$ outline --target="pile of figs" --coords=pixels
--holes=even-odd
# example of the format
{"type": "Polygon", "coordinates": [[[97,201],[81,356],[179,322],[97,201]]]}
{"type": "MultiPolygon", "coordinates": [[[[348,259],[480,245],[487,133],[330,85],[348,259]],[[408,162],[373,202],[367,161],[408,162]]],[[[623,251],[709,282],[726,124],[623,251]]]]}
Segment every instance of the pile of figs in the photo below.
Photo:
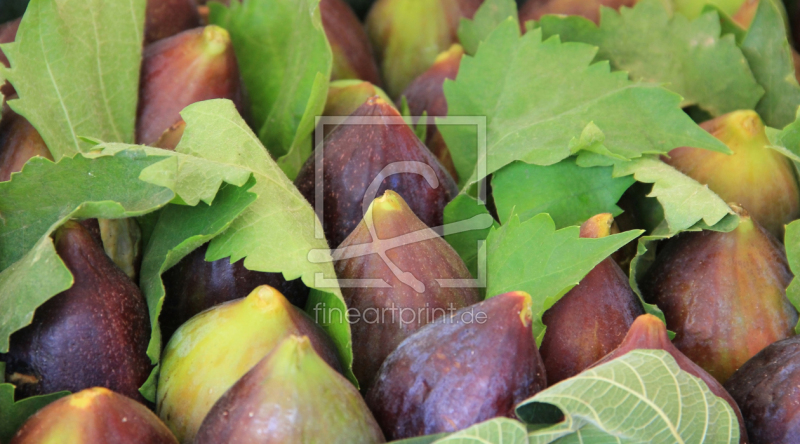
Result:
{"type": "MultiPolygon", "coordinates": [[[[538,346],[532,328],[534,313],[531,296],[521,290],[490,296],[477,287],[443,285],[443,281],[474,279],[466,264],[442,235],[446,205],[459,195],[459,178],[447,145],[434,120],[447,115],[444,82],[457,77],[464,51],[456,34],[460,19],[473,17],[482,0],[378,0],[370,7],[362,1],[320,0],[321,21],[333,52],[333,67],[324,116],[348,116],[340,125],[316,127],[325,140],[302,166],[294,184],[314,209],[323,209],[320,220],[340,282],[380,282],[384,285],[341,285],[352,334],[354,384],[333,340],[320,325],[325,315],[301,280],[247,269],[243,260],[206,261],[207,244],[200,246],[162,274],[166,294],[159,319],[152,319],[138,281],[140,256],[122,264],[109,253],[102,219],[71,220],[58,228],[52,237],[58,255],[74,277],[74,285],[37,308],[31,324],[11,335],[8,352],[0,355],[5,381],[14,384],[16,400],[63,391],[72,393],[37,411],[14,435],[11,443],[376,443],[460,430],[494,417],[515,417],[515,407],[538,392],[639,348],[666,350],[683,370],[701,379],[713,393],[729,403],[739,420],[742,443],[800,443],[800,338],[793,336],[799,316],[786,291],[793,278],[783,243],[785,225],[800,218],[800,186],[792,160],[770,147],[769,130],[755,111],[736,111],[702,122],[700,126],[731,149],[732,155],[688,147],[676,148],[661,160],[719,194],[740,218],[732,231],[688,231],[659,243],[652,263],[632,289],[626,249],[604,259],[542,315],[546,331],[538,346]],[[155,380],[155,401],[150,401],[139,391],[154,371],[147,348],[153,322],[159,323],[164,347],[155,380]],[[646,312],[644,303],[659,306],[666,322],[646,312]],[[402,107],[418,118],[411,125],[403,124],[402,107]],[[427,126],[424,139],[414,132],[417,125],[427,126]],[[401,171],[386,172],[397,164],[408,165],[401,171]]],[[[228,30],[207,23],[208,7],[193,0],[148,0],[135,142],[174,151],[186,128],[179,112],[193,102],[229,98],[247,120],[248,99],[228,30]]],[[[52,157],[36,128],[5,104],[0,125],[0,181],[7,181],[33,156],[52,157]]],[[[550,14],[581,15],[597,23],[601,6],[632,6],[637,0],[528,0],[519,7],[520,23],[550,14]]],[[[582,222],[580,237],[597,239],[640,226],[647,210],[624,196],[625,216],[600,213],[582,222]]],[[[0,25],[0,42],[12,42],[19,20],[0,25]]],[[[1,89],[9,100],[16,95],[11,83],[1,89]]]]}

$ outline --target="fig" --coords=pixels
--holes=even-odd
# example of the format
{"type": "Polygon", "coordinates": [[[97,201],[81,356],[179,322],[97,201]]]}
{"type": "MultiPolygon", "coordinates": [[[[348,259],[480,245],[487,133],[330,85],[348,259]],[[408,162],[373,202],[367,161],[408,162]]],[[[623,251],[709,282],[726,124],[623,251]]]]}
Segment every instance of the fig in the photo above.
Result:
{"type": "Polygon", "coordinates": [[[198,13],[198,6],[194,0],[147,0],[145,16],[144,43],[148,44],[196,27],[200,26],[200,17],[198,13]]]}
{"type": "Polygon", "coordinates": [[[107,256],[87,229],[77,222],[68,221],[54,234],[56,251],[74,277],[74,283],[71,288],[53,297],[36,309],[32,324],[11,335],[9,352],[0,359],[6,363],[7,380],[17,386],[17,394],[24,397],[66,390],[74,392],[93,387],[104,387],[136,400],[144,401],[138,390],[150,374],[151,364],[146,352],[151,330],[146,302],[138,287],[107,256]]]}
{"type": "Polygon", "coordinates": [[[385,442],[382,432],[358,391],[352,384],[333,369],[315,352],[308,338],[291,335],[287,338],[240,379],[217,401],[204,420],[195,439],[194,444],[241,443],[316,443],[367,444],[385,442]]]}
{"type": "Polygon", "coordinates": [[[795,336],[774,343],[762,350],[738,369],[725,383],[725,387],[742,410],[744,421],[751,444],[795,443],[800,435],[800,370],[800,336],[795,336]]]}
{"type": "Polygon", "coordinates": [[[478,302],[481,298],[477,288],[448,286],[443,283],[443,279],[472,279],[467,267],[452,247],[416,217],[400,195],[389,190],[372,202],[363,220],[333,255],[337,277],[346,280],[360,280],[365,284],[344,285],[342,291],[349,313],[354,355],[353,372],[363,387],[368,387],[384,360],[401,342],[423,326],[446,314],[478,302]],[[367,285],[369,279],[386,285],[367,285]]]}
{"type": "Polygon", "coordinates": [[[179,121],[168,128],[159,138],[153,145],[155,147],[174,151],[178,145],[182,137],[186,127],[186,123],[182,118],[179,121]]]}
{"type": "Polygon", "coordinates": [[[148,45],[144,50],[141,75],[136,134],[137,143],[151,145],[171,126],[180,120],[180,111],[190,104],[201,101],[220,98],[229,99],[241,107],[241,82],[237,63],[228,32],[214,24],[201,28],[191,29],[148,45]]]}
{"type": "Polygon", "coordinates": [[[404,121],[396,109],[382,98],[375,96],[367,100],[342,124],[338,125],[325,139],[303,166],[295,180],[295,184],[303,196],[316,208],[315,177],[319,174],[323,181],[321,185],[322,212],[318,213],[329,243],[333,247],[339,245],[364,217],[364,203],[390,189],[402,195],[415,214],[427,225],[433,227],[442,225],[444,206],[459,193],[455,182],[404,121]]]}
{"type": "Polygon", "coordinates": [[[520,7],[518,16],[523,30],[525,22],[533,20],[538,20],[544,15],[548,14],[575,15],[584,17],[599,24],[601,7],[609,7],[618,10],[622,7],[633,7],[639,0],[528,0],[520,7]]]}
{"type": "Polygon", "coordinates": [[[434,62],[438,54],[457,42],[457,31],[461,18],[471,19],[484,0],[378,0],[373,4],[366,19],[366,27],[384,77],[386,91],[396,99],[412,80],[427,70],[434,62]]]}
{"type": "Polygon", "coordinates": [[[740,219],[738,227],[729,233],[709,231],[683,233],[670,240],[658,251],[655,261],[645,276],[640,286],[646,301],[657,304],[663,310],[668,328],[676,333],[674,343],[679,350],[722,383],[745,362],[769,344],[792,335],[799,316],[787,298],[785,291],[792,278],[783,247],[773,236],[750,217],[744,209],[732,204],[740,219]]]}
{"type": "MultiPolygon", "coordinates": [[[[378,87],[366,81],[354,80],[339,80],[330,83],[327,99],[323,113],[323,116],[330,117],[346,117],[350,115],[354,112],[370,98],[374,96],[378,96],[389,104],[391,101],[384,91],[378,87]]],[[[323,134],[326,136],[338,125],[325,123],[325,125],[320,124],[323,128],[323,134]]]]}
{"type": "MultiPolygon", "coordinates": [[[[540,351],[547,373],[548,385],[552,385],[577,374],[616,348],[624,338],[634,320],[644,312],[639,300],[630,287],[628,277],[610,256],[601,262],[585,276],[577,286],[572,289],[543,314],[543,322],[547,327],[540,351]]],[[[582,225],[580,235],[585,238],[599,238],[611,235],[612,214],[604,213],[591,218],[582,225]]]]}
{"type": "Polygon", "coordinates": [[[233,263],[227,258],[209,262],[204,259],[209,244],[205,244],[188,255],[163,275],[163,279],[166,293],[162,310],[159,320],[162,327],[162,336],[166,342],[181,325],[195,315],[207,309],[225,302],[245,297],[254,289],[261,285],[268,285],[279,290],[296,307],[304,307],[308,294],[308,288],[298,279],[286,282],[281,273],[269,273],[249,270],[244,267],[244,259],[233,263]]]}
{"type": "Polygon", "coordinates": [[[381,85],[381,79],[368,37],[361,23],[349,5],[343,0],[320,0],[319,5],[323,28],[330,44],[333,55],[333,63],[331,75],[331,80],[350,79],[359,79],[367,81],[375,85],[381,85]]]}
{"type": "Polygon", "coordinates": [[[21,171],[25,163],[33,157],[38,156],[53,160],[52,155],[38,132],[27,119],[13,111],[6,102],[3,107],[0,119],[0,182],[9,180],[12,173],[21,171]]]}
{"type": "Polygon", "coordinates": [[[11,440],[10,444],[30,444],[51,443],[74,444],[98,443],[133,444],[178,444],[177,440],[155,414],[141,404],[105,388],[93,387],[60,399],[48,405],[29,418],[11,440]]]}
{"type": "Polygon", "coordinates": [[[435,117],[447,117],[447,102],[444,95],[443,86],[445,79],[456,79],[464,49],[458,44],[454,44],[446,51],[438,55],[430,68],[411,82],[402,94],[407,100],[411,116],[418,117],[426,113],[427,117],[427,129],[425,142],[429,149],[435,154],[437,158],[457,182],[458,176],[451,155],[443,138],[435,125],[435,117]]]}
{"type": "MultiPolygon", "coordinates": [[[[0,24],[0,45],[13,42],[15,40],[18,29],[21,22],[21,18],[19,18],[8,22],[0,24]]],[[[14,94],[14,89],[10,83],[7,81],[0,85],[0,93],[7,97],[8,97],[14,94]]],[[[6,67],[10,67],[9,61],[2,50],[0,48],[0,63],[6,67]]]]}
{"type": "Polygon", "coordinates": [[[682,147],[671,150],[663,160],[682,172],[708,187],[726,201],[738,203],[745,208],[756,221],[779,239],[783,238],[784,225],[800,217],[800,194],[795,169],[790,160],[771,148],[762,120],[755,111],[743,110],[726,114],[699,125],[723,142],[733,151],[732,155],[688,147],[682,147]]]}
{"type": "Polygon", "coordinates": [[[215,403],[233,384],[279,344],[282,340],[292,334],[308,336],[315,349],[328,364],[337,370],[341,369],[332,340],[308,315],[293,305],[274,288],[265,285],[256,288],[247,297],[218,305],[197,315],[184,324],[174,333],[163,353],[157,389],[157,413],[181,442],[191,442],[203,419],[215,403]]]}
{"type": "Polygon", "coordinates": [[[744,424],[742,413],[734,399],[717,380],[687,357],[670,342],[665,325],[662,321],[653,315],[643,314],[635,320],[619,346],[604,357],[593,364],[589,368],[595,367],[622,356],[634,350],[643,349],[664,350],[672,356],[682,370],[702,380],[713,394],[725,400],[731,407],[737,416],[740,427],[740,443],[748,443],[748,436],[744,424]]]}
{"type": "Polygon", "coordinates": [[[531,323],[532,310],[530,296],[523,292],[510,292],[449,314],[424,327],[404,341],[384,362],[372,388],[367,393],[366,400],[388,439],[399,439],[442,432],[452,432],[497,416],[514,417],[514,406],[546,387],[545,369],[533,338],[531,323]]]}

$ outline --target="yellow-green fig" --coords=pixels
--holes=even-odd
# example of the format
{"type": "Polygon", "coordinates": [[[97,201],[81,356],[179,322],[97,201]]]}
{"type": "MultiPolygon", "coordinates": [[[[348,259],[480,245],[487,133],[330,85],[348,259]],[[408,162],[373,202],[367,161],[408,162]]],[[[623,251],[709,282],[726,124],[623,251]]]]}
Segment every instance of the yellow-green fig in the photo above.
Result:
{"type": "MultiPolygon", "coordinates": [[[[349,116],[353,113],[370,98],[374,96],[379,97],[388,104],[393,103],[388,96],[382,89],[375,85],[366,81],[347,79],[349,80],[338,80],[330,83],[326,104],[322,115],[326,117],[345,117],[349,116]]],[[[320,124],[322,127],[323,133],[326,137],[337,125],[325,123],[325,125],[320,124]]]]}

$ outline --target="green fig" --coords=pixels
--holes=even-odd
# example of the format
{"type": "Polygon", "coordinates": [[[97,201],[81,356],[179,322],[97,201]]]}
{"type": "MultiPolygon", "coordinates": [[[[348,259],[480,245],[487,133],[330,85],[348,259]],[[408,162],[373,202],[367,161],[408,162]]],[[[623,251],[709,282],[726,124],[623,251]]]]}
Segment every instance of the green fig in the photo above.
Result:
{"type": "Polygon", "coordinates": [[[0,121],[0,182],[9,180],[12,173],[19,172],[27,161],[36,156],[44,157],[52,161],[53,157],[39,133],[26,119],[12,110],[8,105],[4,104],[0,121]]]}
{"type": "Polygon", "coordinates": [[[717,380],[687,357],[670,342],[666,327],[662,321],[653,315],[643,314],[635,320],[619,346],[610,353],[590,366],[589,368],[598,366],[638,349],[650,349],[667,351],[675,360],[681,369],[702,380],[713,394],[725,400],[731,407],[737,416],[740,427],[740,444],[748,443],[748,435],[744,425],[742,413],[733,398],[717,380]]]}
{"type": "Polygon", "coordinates": [[[789,159],[769,147],[771,144],[767,137],[764,124],[754,111],[745,110],[732,112],[703,123],[700,126],[723,142],[733,151],[732,155],[695,148],[685,147],[673,149],[664,161],[699,182],[706,185],[726,201],[738,203],[745,208],[756,221],[779,239],[783,238],[784,225],[800,217],[800,189],[794,167],[789,159]]]}
{"type": "Polygon", "coordinates": [[[219,305],[197,315],[181,326],[171,338],[163,353],[157,391],[157,413],[181,442],[191,442],[203,419],[218,399],[238,380],[285,338],[292,334],[308,336],[317,351],[328,364],[338,370],[340,366],[333,343],[324,331],[305,313],[292,305],[274,287],[260,286],[246,297],[219,305]]]}
{"type": "Polygon", "coordinates": [[[146,302],[138,287],[111,261],[89,232],[77,222],[69,221],[56,231],[54,243],[58,254],[74,277],[74,283],[71,288],[55,296],[36,309],[32,324],[11,335],[9,353],[0,357],[6,364],[7,381],[17,384],[17,393],[24,397],[67,390],[74,392],[96,386],[105,387],[136,400],[145,401],[138,390],[148,377],[152,368],[146,353],[151,329],[146,302]]]}
{"type": "Polygon", "coordinates": [[[328,365],[315,351],[308,338],[293,335],[287,338],[240,379],[217,401],[204,420],[194,440],[194,444],[240,443],[288,443],[369,444],[385,442],[382,432],[358,391],[352,384],[328,365]]]}
{"type": "Polygon", "coordinates": [[[366,400],[388,439],[400,439],[442,432],[453,432],[498,416],[515,417],[514,410],[516,404],[534,395],[546,386],[545,368],[539,355],[531,328],[531,297],[525,292],[509,292],[452,313],[424,327],[404,341],[384,362],[374,384],[367,394],[366,400]]]}
{"type": "Polygon", "coordinates": [[[159,320],[162,328],[162,338],[167,342],[177,328],[195,315],[207,309],[225,302],[245,297],[255,288],[261,285],[268,285],[279,290],[296,307],[304,307],[308,294],[308,288],[298,279],[286,282],[281,273],[271,273],[248,270],[244,265],[244,258],[232,264],[228,257],[214,261],[205,261],[208,244],[205,244],[188,255],[163,275],[163,280],[166,294],[159,320]]]}
{"type": "Polygon", "coordinates": [[[427,70],[434,62],[438,54],[457,42],[457,31],[461,18],[471,19],[484,0],[378,0],[373,5],[366,19],[366,27],[376,53],[384,78],[386,90],[393,98],[397,98],[412,80],[427,70]]]}
{"type": "Polygon", "coordinates": [[[710,231],[686,232],[668,241],[659,251],[653,264],[641,282],[640,287],[647,301],[658,305],[664,313],[668,328],[676,333],[675,344],[678,349],[722,383],[745,362],[769,344],[791,336],[798,319],[797,312],[786,297],[786,289],[792,278],[782,245],[742,209],[733,205],[740,218],[739,227],[728,233],[710,231]]]}
{"type": "Polygon", "coordinates": [[[359,79],[367,81],[375,85],[381,85],[381,79],[368,37],[361,23],[349,5],[343,0],[320,0],[319,5],[323,28],[330,44],[333,55],[333,63],[331,75],[331,80],[350,79],[359,79]]]}
{"type": "MultiPolygon", "coordinates": [[[[328,117],[345,117],[352,114],[369,99],[374,96],[378,96],[387,103],[392,103],[384,91],[378,87],[366,81],[354,80],[339,80],[330,82],[326,104],[322,115],[328,117]]],[[[323,134],[326,136],[338,125],[330,124],[323,125],[323,134]]]]}
{"type": "Polygon", "coordinates": [[[623,6],[628,7],[632,7],[640,0],[528,0],[519,8],[519,20],[524,30],[525,21],[538,20],[544,15],[548,14],[571,15],[575,15],[584,17],[599,24],[601,7],[608,7],[619,10],[623,6]]]}
{"type": "MultiPolygon", "coordinates": [[[[577,374],[616,348],[624,338],[634,320],[644,312],[639,300],[630,287],[628,278],[613,259],[609,257],[602,261],[583,278],[581,282],[544,313],[543,322],[547,329],[540,348],[540,352],[547,371],[548,385],[552,385],[577,374]]],[[[581,238],[600,238],[610,235],[613,218],[611,214],[605,213],[590,218],[581,227],[581,238]]]]}
{"type": "Polygon", "coordinates": [[[203,28],[191,29],[161,40],[149,45],[144,49],[143,56],[136,136],[137,143],[149,145],[155,143],[163,133],[180,119],[180,111],[190,104],[206,100],[223,98],[233,100],[239,107],[241,103],[241,84],[238,67],[228,32],[217,26],[211,25],[203,28]]]}
{"type": "Polygon", "coordinates": [[[343,123],[334,128],[303,166],[294,182],[302,195],[316,208],[316,176],[322,176],[322,214],[318,213],[327,239],[331,248],[339,245],[359,223],[364,216],[365,204],[389,189],[401,194],[416,215],[427,225],[433,227],[442,225],[444,206],[458,194],[458,188],[452,178],[404,121],[396,109],[386,101],[376,96],[367,100],[343,123]]]}
{"type": "Polygon", "coordinates": [[[464,49],[458,44],[454,44],[446,51],[438,55],[430,68],[412,81],[402,94],[407,100],[411,116],[418,117],[425,113],[427,117],[427,129],[425,143],[437,158],[457,182],[458,176],[450,152],[441,134],[435,126],[435,117],[447,117],[447,102],[444,95],[443,86],[445,79],[456,79],[464,49]]]}
{"type": "Polygon", "coordinates": [[[741,409],[751,444],[796,443],[800,435],[800,369],[800,336],[794,336],[774,343],[762,350],[736,371],[725,383],[725,387],[741,409]]]}
{"type": "Polygon", "coordinates": [[[388,190],[382,196],[374,200],[367,211],[364,219],[333,255],[337,277],[347,280],[379,281],[389,285],[348,285],[341,289],[349,310],[354,354],[353,372],[363,387],[368,387],[384,360],[401,342],[423,326],[446,314],[478,302],[480,298],[477,288],[447,286],[441,283],[443,279],[472,279],[464,263],[452,247],[416,217],[400,195],[388,190]],[[360,253],[350,256],[351,251],[360,253]]]}
{"type": "Polygon", "coordinates": [[[141,404],[105,388],[96,387],[87,389],[60,399],[48,405],[29,418],[11,440],[10,444],[43,444],[48,443],[71,444],[178,444],[177,440],[155,414],[141,404]]]}
{"type": "Polygon", "coordinates": [[[144,33],[145,45],[199,26],[200,22],[197,5],[194,0],[147,0],[145,19],[145,28],[144,33]]]}

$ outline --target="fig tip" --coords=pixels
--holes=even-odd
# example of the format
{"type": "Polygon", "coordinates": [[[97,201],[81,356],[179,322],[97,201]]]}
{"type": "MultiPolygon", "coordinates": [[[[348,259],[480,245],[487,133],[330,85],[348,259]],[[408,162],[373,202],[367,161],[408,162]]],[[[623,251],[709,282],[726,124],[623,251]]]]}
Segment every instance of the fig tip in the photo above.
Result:
{"type": "Polygon", "coordinates": [[[276,310],[279,307],[284,305],[285,297],[276,289],[268,285],[262,285],[255,288],[246,298],[253,307],[253,308],[262,312],[268,312],[276,310]]]}
{"type": "Polygon", "coordinates": [[[209,56],[216,56],[225,52],[230,45],[231,41],[229,32],[223,28],[216,25],[207,25],[202,32],[202,37],[205,44],[205,53],[209,56]]]}
{"type": "Polygon", "coordinates": [[[602,213],[591,217],[580,226],[580,238],[601,238],[609,236],[611,233],[614,219],[611,213],[602,213]]]}
{"type": "Polygon", "coordinates": [[[113,393],[109,389],[102,387],[94,387],[92,388],[86,389],[76,393],[69,397],[69,406],[81,409],[86,409],[92,405],[99,396],[107,396],[113,393]]]}
{"type": "Polygon", "coordinates": [[[456,58],[460,59],[464,54],[465,52],[462,46],[458,43],[453,43],[447,50],[443,51],[437,55],[433,63],[436,64],[443,62],[452,58],[456,58]]]}

